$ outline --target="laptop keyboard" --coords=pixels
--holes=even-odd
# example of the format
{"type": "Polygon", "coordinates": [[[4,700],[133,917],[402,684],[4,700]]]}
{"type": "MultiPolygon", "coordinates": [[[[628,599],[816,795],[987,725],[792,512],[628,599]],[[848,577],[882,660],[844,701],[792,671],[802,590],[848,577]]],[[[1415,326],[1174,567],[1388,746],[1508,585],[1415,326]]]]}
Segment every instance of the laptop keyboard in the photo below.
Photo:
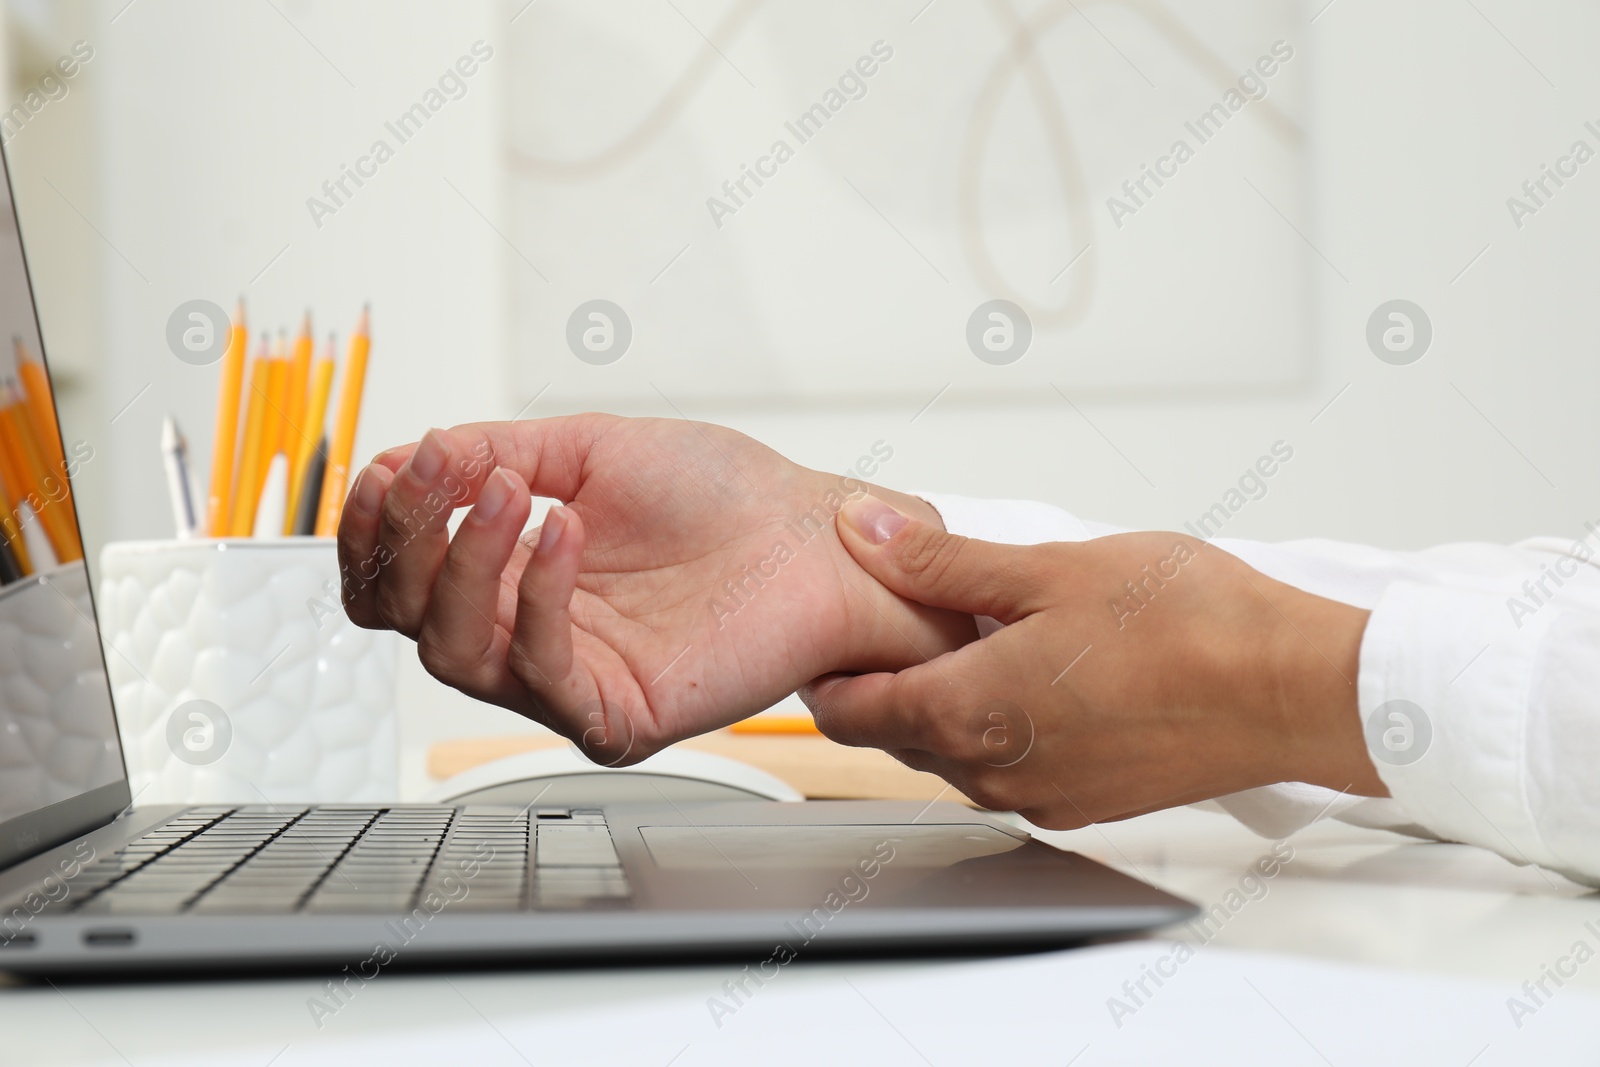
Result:
{"type": "Polygon", "coordinates": [[[84,867],[60,908],[80,914],[159,914],[406,913],[421,905],[432,911],[487,912],[626,907],[630,892],[605,820],[598,810],[536,809],[516,812],[501,808],[409,805],[389,807],[216,807],[192,809],[84,867]]]}

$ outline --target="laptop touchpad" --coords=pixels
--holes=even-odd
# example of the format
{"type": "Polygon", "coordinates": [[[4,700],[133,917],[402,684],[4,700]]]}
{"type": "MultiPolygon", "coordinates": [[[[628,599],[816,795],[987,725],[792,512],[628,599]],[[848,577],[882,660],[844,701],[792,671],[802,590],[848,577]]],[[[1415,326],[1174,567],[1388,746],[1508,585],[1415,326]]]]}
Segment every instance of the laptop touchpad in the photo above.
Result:
{"type": "Polygon", "coordinates": [[[852,826],[836,825],[788,825],[642,826],[638,828],[657,866],[669,870],[707,870],[721,868],[853,868],[863,861],[892,862],[895,868],[942,868],[963,860],[1003,853],[1021,847],[1025,842],[982,824],[892,824],[852,826]]]}

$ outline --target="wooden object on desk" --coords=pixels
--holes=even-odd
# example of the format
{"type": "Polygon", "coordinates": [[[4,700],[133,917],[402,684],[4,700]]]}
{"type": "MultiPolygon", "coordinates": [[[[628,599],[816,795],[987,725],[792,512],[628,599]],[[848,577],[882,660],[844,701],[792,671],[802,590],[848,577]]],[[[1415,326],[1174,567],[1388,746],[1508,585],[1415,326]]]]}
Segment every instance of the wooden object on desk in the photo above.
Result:
{"type": "MultiPolygon", "coordinates": [[[[879,750],[841,746],[821,736],[741,735],[722,730],[679,742],[679,747],[739,760],[782,779],[809,799],[885,799],[929,801],[938,798],[973,806],[969,800],[934,775],[913,770],[879,750]]],[[[457,739],[435,743],[429,750],[426,770],[435,780],[443,780],[496,759],[527,752],[566,746],[568,741],[550,734],[457,739]]]]}

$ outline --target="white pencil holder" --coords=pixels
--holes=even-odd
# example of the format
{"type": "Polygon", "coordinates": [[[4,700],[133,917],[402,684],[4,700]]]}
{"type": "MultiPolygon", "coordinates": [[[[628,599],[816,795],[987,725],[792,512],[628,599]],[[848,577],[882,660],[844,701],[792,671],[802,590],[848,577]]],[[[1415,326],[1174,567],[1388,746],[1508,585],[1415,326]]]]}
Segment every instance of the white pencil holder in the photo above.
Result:
{"type": "Polygon", "coordinates": [[[112,542],[101,553],[99,614],[132,790],[140,803],[287,803],[393,801],[398,793],[398,733],[395,700],[397,635],[360,629],[347,619],[340,604],[335,542],[328,538],[112,542]]]}

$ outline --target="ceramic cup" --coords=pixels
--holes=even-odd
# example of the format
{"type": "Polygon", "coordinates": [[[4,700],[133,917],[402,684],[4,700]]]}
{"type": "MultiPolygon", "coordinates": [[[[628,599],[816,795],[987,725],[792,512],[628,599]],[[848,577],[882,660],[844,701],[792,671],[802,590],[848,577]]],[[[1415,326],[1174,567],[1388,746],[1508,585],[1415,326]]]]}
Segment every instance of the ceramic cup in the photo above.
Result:
{"type": "Polygon", "coordinates": [[[139,803],[278,803],[391,801],[397,799],[396,634],[358,629],[340,607],[335,543],[331,538],[299,538],[129,542],[107,544],[101,556],[99,614],[131,787],[139,803]]]}

